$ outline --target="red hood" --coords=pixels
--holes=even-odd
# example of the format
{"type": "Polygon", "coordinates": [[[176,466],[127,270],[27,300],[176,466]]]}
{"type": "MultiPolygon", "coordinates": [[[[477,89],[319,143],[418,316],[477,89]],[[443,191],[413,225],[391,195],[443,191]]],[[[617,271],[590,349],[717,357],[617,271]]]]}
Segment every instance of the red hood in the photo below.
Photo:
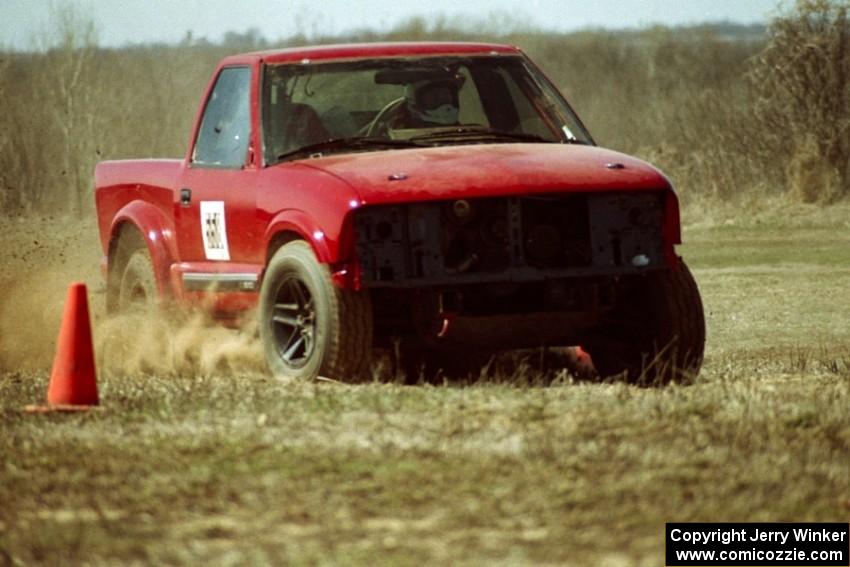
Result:
{"type": "Polygon", "coordinates": [[[591,146],[552,144],[491,144],[415,149],[335,155],[301,162],[336,176],[351,185],[359,194],[365,204],[429,200],[466,197],[556,192],[614,190],[621,189],[640,190],[669,188],[670,184],[662,174],[647,163],[613,151],[591,146]],[[608,164],[623,164],[623,169],[611,168],[608,164]],[[392,176],[404,179],[391,180],[392,176]]]}

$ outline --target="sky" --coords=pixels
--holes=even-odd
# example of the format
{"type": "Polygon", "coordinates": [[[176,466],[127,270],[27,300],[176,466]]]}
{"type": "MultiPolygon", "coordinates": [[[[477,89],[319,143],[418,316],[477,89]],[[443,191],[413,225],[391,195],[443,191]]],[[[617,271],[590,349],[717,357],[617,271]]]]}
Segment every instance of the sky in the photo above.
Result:
{"type": "Polygon", "coordinates": [[[467,26],[486,20],[490,13],[498,13],[503,21],[554,31],[571,31],[584,28],[637,28],[655,24],[682,25],[724,20],[747,24],[767,21],[775,11],[780,0],[400,0],[0,0],[0,46],[22,50],[32,49],[35,38],[49,30],[51,6],[70,4],[80,13],[91,17],[97,28],[99,45],[112,47],[149,42],[179,42],[190,31],[194,37],[218,42],[226,31],[244,32],[254,27],[267,39],[273,41],[296,35],[299,31],[308,36],[329,35],[360,29],[385,30],[411,17],[422,16],[429,22],[441,15],[449,21],[467,26]]]}

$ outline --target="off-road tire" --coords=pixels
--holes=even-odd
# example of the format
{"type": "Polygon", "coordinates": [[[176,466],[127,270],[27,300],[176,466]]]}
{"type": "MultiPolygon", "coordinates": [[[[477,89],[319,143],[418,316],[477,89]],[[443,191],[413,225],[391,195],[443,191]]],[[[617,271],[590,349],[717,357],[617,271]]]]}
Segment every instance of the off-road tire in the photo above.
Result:
{"type": "Polygon", "coordinates": [[[117,293],[117,310],[123,313],[144,311],[153,308],[157,302],[157,285],[151,258],[146,248],[142,247],[131,252],[128,259],[121,272],[117,293]]]}
{"type": "Polygon", "coordinates": [[[587,346],[598,375],[603,378],[623,375],[628,382],[647,386],[662,385],[672,382],[687,382],[696,377],[702,364],[705,340],[705,323],[702,303],[697,285],[687,266],[682,261],[677,269],[660,271],[641,276],[625,279],[621,282],[617,304],[604,330],[608,338],[587,346]]]}
{"type": "Polygon", "coordinates": [[[295,241],[282,246],[271,258],[265,272],[260,292],[259,315],[260,335],[268,367],[274,376],[310,380],[321,376],[341,381],[352,382],[367,378],[372,345],[372,320],[371,305],[368,293],[342,289],[334,285],[327,266],[318,262],[310,246],[304,241],[295,241]],[[303,340],[301,347],[290,341],[297,331],[301,333],[292,340],[303,340]],[[290,320],[296,318],[302,319],[298,326],[290,320]],[[292,348],[296,349],[286,360],[285,355],[292,348]],[[305,345],[311,340],[310,349],[305,345]]]}

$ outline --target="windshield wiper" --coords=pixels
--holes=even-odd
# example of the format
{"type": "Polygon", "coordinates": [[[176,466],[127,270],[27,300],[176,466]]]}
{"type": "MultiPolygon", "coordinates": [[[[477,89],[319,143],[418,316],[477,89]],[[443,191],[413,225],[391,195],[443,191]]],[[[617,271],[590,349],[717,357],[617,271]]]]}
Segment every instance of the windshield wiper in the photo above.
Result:
{"type": "Polygon", "coordinates": [[[409,140],[432,140],[456,138],[485,137],[519,141],[551,143],[555,142],[534,134],[512,132],[482,127],[468,127],[460,126],[460,127],[414,136],[409,140]]]}
{"type": "Polygon", "coordinates": [[[316,153],[322,153],[322,151],[344,149],[378,148],[381,147],[421,147],[423,144],[408,140],[395,140],[386,138],[368,137],[344,137],[340,138],[331,138],[317,143],[309,144],[293,150],[285,152],[277,156],[278,162],[297,155],[316,153]]]}
{"type": "Polygon", "coordinates": [[[553,140],[547,139],[535,134],[512,132],[483,127],[466,127],[462,126],[446,130],[442,130],[435,132],[412,137],[410,140],[433,140],[457,138],[465,138],[486,137],[506,140],[527,142],[546,143],[564,143],[569,144],[590,145],[586,142],[570,136],[567,140],[553,140]]]}

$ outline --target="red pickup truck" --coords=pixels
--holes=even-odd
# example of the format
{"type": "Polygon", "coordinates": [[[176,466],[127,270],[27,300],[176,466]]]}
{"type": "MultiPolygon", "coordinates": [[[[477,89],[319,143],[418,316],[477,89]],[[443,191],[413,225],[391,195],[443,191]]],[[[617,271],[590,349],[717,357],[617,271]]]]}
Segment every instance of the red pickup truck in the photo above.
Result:
{"type": "Polygon", "coordinates": [[[698,287],[674,248],[681,241],[678,201],[669,181],[648,163],[598,147],[558,90],[518,48],[503,45],[462,43],[392,43],[310,47],[244,54],[225,58],[216,69],[199,109],[188,152],[182,160],[106,161],[95,168],[96,200],[109,310],[131,309],[140,305],[171,303],[203,307],[220,319],[237,320],[256,307],[268,366],[275,375],[353,380],[367,373],[372,349],[396,345],[406,358],[431,369],[477,358],[473,354],[507,349],[581,345],[602,377],[624,374],[629,381],[664,382],[698,372],[704,351],[705,325],[698,287]]]}

